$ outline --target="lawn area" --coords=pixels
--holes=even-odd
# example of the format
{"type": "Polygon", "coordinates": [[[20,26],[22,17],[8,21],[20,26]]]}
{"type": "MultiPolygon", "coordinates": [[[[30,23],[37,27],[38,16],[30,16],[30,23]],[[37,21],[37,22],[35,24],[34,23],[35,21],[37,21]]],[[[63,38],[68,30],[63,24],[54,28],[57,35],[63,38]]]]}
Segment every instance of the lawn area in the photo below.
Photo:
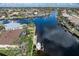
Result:
{"type": "Polygon", "coordinates": [[[28,56],[32,56],[33,52],[33,42],[34,30],[34,24],[30,23],[32,24],[28,24],[28,28],[25,30],[27,34],[23,36],[20,37],[21,42],[20,40],[21,43],[24,42],[27,44],[26,47],[26,55],[28,56]]]}
{"type": "Polygon", "coordinates": [[[8,50],[4,49],[1,49],[0,52],[0,56],[2,54],[8,56],[16,56],[20,54],[20,53],[19,49],[17,49],[9,48],[8,50]]]}

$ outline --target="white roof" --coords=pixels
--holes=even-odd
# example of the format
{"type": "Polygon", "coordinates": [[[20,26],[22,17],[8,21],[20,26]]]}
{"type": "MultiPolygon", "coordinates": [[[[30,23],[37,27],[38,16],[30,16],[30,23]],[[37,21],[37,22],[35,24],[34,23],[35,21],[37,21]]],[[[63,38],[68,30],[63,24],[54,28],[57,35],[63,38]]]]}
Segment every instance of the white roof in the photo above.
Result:
{"type": "Polygon", "coordinates": [[[21,24],[12,22],[11,23],[5,24],[4,25],[6,29],[14,29],[18,28],[18,30],[21,26],[21,24]]]}

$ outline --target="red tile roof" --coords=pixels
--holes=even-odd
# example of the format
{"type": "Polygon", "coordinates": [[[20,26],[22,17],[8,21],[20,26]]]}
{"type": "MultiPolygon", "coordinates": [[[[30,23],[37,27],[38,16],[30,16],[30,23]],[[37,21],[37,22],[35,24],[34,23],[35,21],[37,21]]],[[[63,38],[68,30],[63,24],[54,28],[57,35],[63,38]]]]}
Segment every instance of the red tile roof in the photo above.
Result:
{"type": "Polygon", "coordinates": [[[8,31],[4,32],[0,35],[0,44],[11,44],[9,45],[14,44],[15,41],[15,44],[19,44],[17,42],[19,38],[19,36],[22,30],[21,29],[17,29],[17,30],[8,31]]]}

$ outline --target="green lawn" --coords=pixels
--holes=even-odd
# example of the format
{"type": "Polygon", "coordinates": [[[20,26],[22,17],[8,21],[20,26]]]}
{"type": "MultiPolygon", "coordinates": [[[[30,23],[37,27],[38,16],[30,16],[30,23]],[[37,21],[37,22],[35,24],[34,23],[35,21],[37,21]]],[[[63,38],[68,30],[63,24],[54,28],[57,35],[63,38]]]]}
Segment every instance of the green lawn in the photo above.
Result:
{"type": "Polygon", "coordinates": [[[19,49],[13,49],[9,48],[8,50],[4,49],[2,49],[1,48],[0,53],[8,56],[17,56],[19,53],[20,55],[20,53],[19,49]]]}
{"type": "Polygon", "coordinates": [[[34,29],[33,29],[33,24],[28,24],[28,27],[29,27],[28,29],[26,29],[25,31],[28,32],[29,34],[26,35],[25,36],[22,36],[20,37],[20,41],[21,43],[24,42],[27,43],[26,47],[27,46],[27,49],[26,49],[27,51],[26,51],[26,54],[27,56],[32,56],[33,53],[33,40],[32,40],[34,35],[34,29]],[[31,25],[31,28],[30,28],[31,25]],[[30,29],[29,29],[30,28],[30,29]]]}

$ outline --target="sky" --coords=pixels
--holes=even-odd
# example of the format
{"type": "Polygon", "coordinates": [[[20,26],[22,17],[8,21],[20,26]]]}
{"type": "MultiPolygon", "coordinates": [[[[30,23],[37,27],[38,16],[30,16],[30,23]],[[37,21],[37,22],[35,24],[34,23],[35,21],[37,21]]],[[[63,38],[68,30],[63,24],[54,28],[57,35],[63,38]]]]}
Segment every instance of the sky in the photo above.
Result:
{"type": "Polygon", "coordinates": [[[73,7],[73,8],[77,7],[78,8],[79,7],[79,3],[0,3],[0,7],[73,7]]]}

